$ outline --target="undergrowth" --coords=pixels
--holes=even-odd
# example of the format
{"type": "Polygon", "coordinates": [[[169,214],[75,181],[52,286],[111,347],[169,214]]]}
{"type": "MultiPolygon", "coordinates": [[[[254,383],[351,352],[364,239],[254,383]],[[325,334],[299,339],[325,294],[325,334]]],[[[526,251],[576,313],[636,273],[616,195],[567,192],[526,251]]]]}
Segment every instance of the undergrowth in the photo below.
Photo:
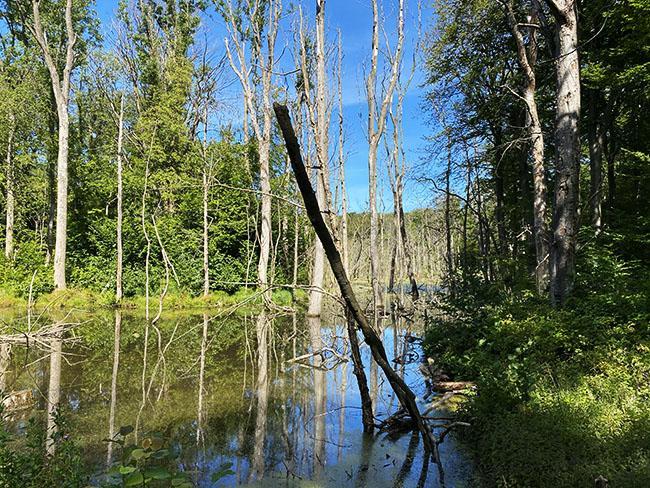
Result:
{"type": "Polygon", "coordinates": [[[477,381],[477,393],[465,403],[461,415],[472,423],[472,428],[460,435],[475,454],[478,480],[483,486],[535,487],[593,486],[594,479],[601,475],[609,480],[610,486],[631,487],[650,487],[650,312],[649,308],[650,284],[648,269],[642,263],[622,261],[611,252],[586,248],[581,256],[574,297],[566,307],[555,310],[531,291],[506,292],[496,287],[467,288],[460,297],[445,299],[441,314],[428,325],[425,344],[426,352],[456,378],[477,381]]]}

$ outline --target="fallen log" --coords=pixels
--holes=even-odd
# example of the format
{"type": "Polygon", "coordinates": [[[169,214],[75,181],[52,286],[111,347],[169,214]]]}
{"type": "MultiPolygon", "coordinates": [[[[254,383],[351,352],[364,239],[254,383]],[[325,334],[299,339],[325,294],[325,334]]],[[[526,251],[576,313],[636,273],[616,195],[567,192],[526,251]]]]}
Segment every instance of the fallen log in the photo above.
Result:
{"type": "Polygon", "coordinates": [[[432,388],[434,391],[441,392],[449,392],[460,393],[467,390],[475,390],[476,386],[474,382],[468,381],[439,381],[433,383],[432,388]]]}

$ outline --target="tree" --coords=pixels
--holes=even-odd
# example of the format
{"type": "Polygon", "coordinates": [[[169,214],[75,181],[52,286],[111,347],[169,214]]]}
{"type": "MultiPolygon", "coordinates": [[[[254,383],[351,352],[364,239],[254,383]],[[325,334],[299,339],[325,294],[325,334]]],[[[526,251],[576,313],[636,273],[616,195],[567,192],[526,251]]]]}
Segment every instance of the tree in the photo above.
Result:
{"type": "Polygon", "coordinates": [[[547,191],[544,158],[544,138],[536,101],[536,81],[535,66],[537,58],[537,34],[539,18],[538,3],[533,0],[528,17],[528,44],[524,39],[522,31],[522,25],[516,18],[513,1],[504,2],[508,21],[516,46],[518,62],[524,78],[523,99],[526,105],[526,123],[530,140],[530,152],[533,168],[533,233],[535,245],[536,263],[535,274],[537,290],[540,295],[546,292],[549,279],[547,213],[546,209],[547,199],[547,191]]]}
{"type": "Polygon", "coordinates": [[[50,45],[43,29],[40,12],[40,0],[32,0],[32,23],[27,26],[40,47],[51,81],[51,85],[57,107],[58,127],[57,187],[56,238],[54,264],[54,284],[57,289],[66,289],[66,257],[67,235],[68,191],[69,120],[70,80],[75,61],[75,44],[78,39],[73,26],[72,7],[72,0],[67,0],[65,8],[66,44],[65,64],[61,73],[52,54],[50,45]]]}
{"type": "Polygon", "coordinates": [[[545,0],[554,19],[556,80],[557,84],[556,101],[555,143],[556,150],[555,187],[553,217],[553,236],[550,259],[551,282],[550,286],[551,302],[556,305],[563,305],[573,289],[575,274],[575,258],[578,228],[579,170],[581,149],[579,129],[578,125],[580,116],[581,101],[580,96],[580,76],[577,3],[573,0],[545,0]]]}
{"type": "MultiPolygon", "coordinates": [[[[316,176],[316,187],[320,205],[326,215],[331,227],[338,239],[338,234],[329,181],[330,177],[329,166],[329,125],[331,117],[331,106],[327,91],[325,31],[325,0],[316,0],[315,52],[315,69],[312,69],[311,59],[312,55],[308,41],[303,29],[303,21],[301,12],[299,35],[299,56],[300,62],[298,70],[299,75],[297,87],[300,92],[301,103],[306,107],[308,123],[315,146],[316,160],[315,172],[316,176]]],[[[312,277],[309,296],[308,316],[319,316],[321,312],[323,293],[322,294],[325,266],[325,255],[321,242],[316,237],[314,245],[314,255],[312,269],[312,277]]]]}
{"type": "Polygon", "coordinates": [[[246,107],[247,121],[249,116],[256,140],[260,167],[261,212],[260,240],[260,254],[258,264],[258,285],[263,292],[266,300],[270,299],[268,273],[270,252],[272,240],[271,217],[271,163],[272,116],[271,95],[273,83],[273,71],[275,64],[275,47],[280,17],[282,13],[282,4],[280,0],[254,0],[250,2],[228,0],[217,5],[225,20],[230,36],[226,43],[226,52],[232,68],[240,82],[246,107]],[[261,89],[257,89],[256,79],[261,80],[261,89]]]}
{"type": "Polygon", "coordinates": [[[388,59],[389,71],[387,83],[382,85],[386,87],[377,99],[377,82],[379,59],[380,26],[379,21],[379,9],[377,0],[372,0],[372,28],[370,70],[366,79],[366,89],[368,113],[368,146],[369,192],[370,226],[370,246],[371,280],[373,295],[374,325],[377,326],[378,314],[378,309],[381,305],[380,268],[378,246],[378,232],[379,222],[377,206],[377,164],[378,148],[384,133],[389,108],[393,101],[393,95],[400,71],[404,40],[404,0],[399,0],[398,5],[397,32],[397,39],[394,53],[388,53],[388,59]]]}

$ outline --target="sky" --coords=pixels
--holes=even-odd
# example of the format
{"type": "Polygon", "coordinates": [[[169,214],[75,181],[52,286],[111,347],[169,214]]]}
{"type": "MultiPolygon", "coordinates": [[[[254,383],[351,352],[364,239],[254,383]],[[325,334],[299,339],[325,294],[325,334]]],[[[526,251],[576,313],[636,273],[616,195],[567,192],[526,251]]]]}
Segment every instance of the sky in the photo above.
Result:
{"type": "MultiPolygon", "coordinates": [[[[349,209],[354,212],[368,210],[368,183],[367,104],[365,96],[365,72],[369,62],[372,24],[372,12],[370,0],[328,0],[326,4],[326,43],[334,45],[337,38],[337,30],[341,31],[343,50],[343,100],[344,104],[346,171],[349,209]]],[[[415,53],[416,67],[415,75],[404,100],[403,133],[408,170],[404,200],[405,211],[432,205],[433,193],[414,181],[415,167],[428,157],[426,137],[432,133],[423,105],[426,88],[422,86],[424,75],[422,69],[423,61],[421,53],[415,53]]],[[[418,22],[417,1],[406,0],[404,67],[405,77],[411,66],[420,23],[422,32],[426,32],[431,26],[431,7],[426,4],[421,10],[421,22],[418,22]]],[[[214,11],[209,11],[203,18],[197,34],[197,42],[207,45],[216,60],[224,54],[224,39],[227,34],[223,21],[214,11]]],[[[235,128],[241,126],[241,104],[239,84],[233,73],[227,73],[222,116],[222,121],[232,123],[235,128]]],[[[292,26],[296,16],[290,14],[283,20],[275,52],[284,52],[281,62],[287,65],[293,62],[289,48],[292,44],[292,26]]],[[[101,28],[106,39],[110,39],[118,0],[96,0],[96,10],[101,22],[101,28]]],[[[378,206],[380,211],[392,211],[392,202],[383,155],[384,151],[382,142],[378,164],[380,192],[378,206]]],[[[379,0],[386,32],[394,45],[394,33],[397,20],[397,0],[379,0]]],[[[307,2],[299,0],[292,5],[301,7],[305,18],[313,24],[315,0],[307,2]]],[[[332,122],[336,125],[337,115],[334,111],[332,122]]]]}

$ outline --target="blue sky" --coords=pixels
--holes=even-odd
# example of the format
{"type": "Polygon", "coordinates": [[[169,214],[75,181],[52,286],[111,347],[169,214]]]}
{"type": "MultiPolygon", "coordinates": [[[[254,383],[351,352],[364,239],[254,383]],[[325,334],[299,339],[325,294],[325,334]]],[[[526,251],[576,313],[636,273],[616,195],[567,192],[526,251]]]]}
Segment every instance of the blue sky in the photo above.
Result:
{"type": "MultiPolygon", "coordinates": [[[[367,108],[364,89],[365,69],[368,63],[371,37],[372,15],[370,0],[328,0],[326,7],[327,29],[327,43],[335,43],[337,30],[341,30],[344,56],[343,63],[343,92],[346,142],[346,168],[350,210],[362,211],[368,207],[367,126],[367,108]]],[[[404,102],[404,143],[408,163],[411,169],[418,165],[426,156],[426,136],[431,134],[432,129],[427,125],[427,117],[422,108],[425,89],[421,87],[424,75],[421,56],[417,54],[416,73],[404,102]]],[[[205,41],[214,58],[219,58],[224,52],[223,40],[226,34],[223,22],[217,15],[208,13],[203,19],[197,38],[202,45],[205,41]]],[[[417,1],[406,0],[404,71],[410,69],[414,46],[418,36],[418,22],[417,1]]],[[[223,121],[232,121],[234,126],[240,126],[241,115],[238,83],[231,84],[224,95],[223,121]]],[[[430,191],[419,186],[408,177],[404,203],[407,210],[431,205],[432,195],[430,191]]],[[[110,38],[117,0],[96,0],[96,10],[101,20],[103,32],[110,38]]],[[[384,160],[379,160],[380,197],[379,208],[388,211],[392,210],[392,198],[389,191],[384,160]]],[[[387,36],[393,34],[396,23],[397,0],[380,0],[387,36]]],[[[291,26],[296,16],[289,16],[283,23],[277,45],[279,53],[285,45],[291,45],[291,26]]],[[[293,3],[302,7],[305,18],[313,22],[315,1],[299,1],[293,3]]],[[[422,31],[426,32],[431,23],[431,7],[425,4],[422,9],[422,31]]],[[[287,49],[282,63],[292,63],[291,55],[287,49]]],[[[383,158],[383,144],[379,152],[383,158]]],[[[232,81],[234,75],[228,74],[232,81]]]]}

